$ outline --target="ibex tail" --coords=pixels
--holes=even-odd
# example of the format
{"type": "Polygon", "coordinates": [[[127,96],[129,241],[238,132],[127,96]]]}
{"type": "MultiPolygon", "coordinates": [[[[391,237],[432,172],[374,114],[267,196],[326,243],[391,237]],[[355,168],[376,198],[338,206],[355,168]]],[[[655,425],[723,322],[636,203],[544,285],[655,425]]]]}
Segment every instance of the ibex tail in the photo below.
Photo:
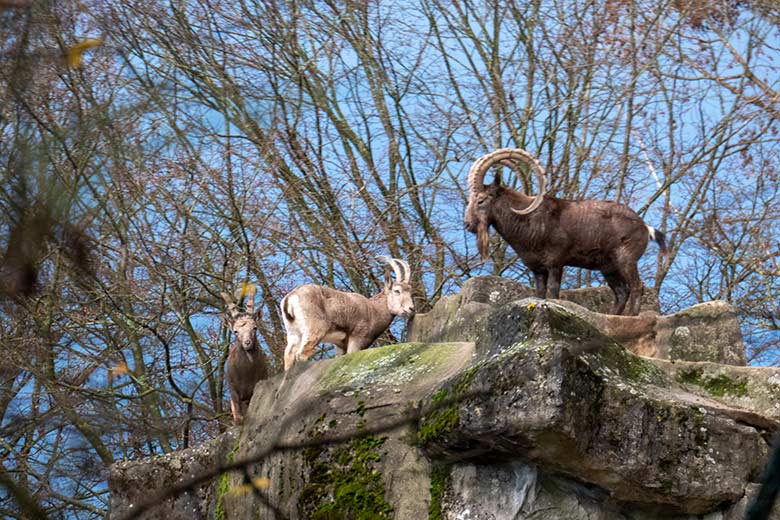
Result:
{"type": "Polygon", "coordinates": [[[650,226],[647,226],[649,234],[649,238],[657,243],[660,249],[660,251],[664,256],[668,255],[668,249],[665,240],[665,235],[660,231],[650,226]]]}

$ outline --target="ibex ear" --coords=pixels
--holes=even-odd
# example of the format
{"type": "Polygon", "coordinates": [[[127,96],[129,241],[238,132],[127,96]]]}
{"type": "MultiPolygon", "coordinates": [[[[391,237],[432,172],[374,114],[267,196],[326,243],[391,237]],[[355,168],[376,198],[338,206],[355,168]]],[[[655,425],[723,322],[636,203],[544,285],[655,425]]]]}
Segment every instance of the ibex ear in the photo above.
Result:
{"type": "Polygon", "coordinates": [[[502,182],[501,176],[500,172],[496,172],[493,183],[491,184],[496,187],[500,187],[502,182]]]}

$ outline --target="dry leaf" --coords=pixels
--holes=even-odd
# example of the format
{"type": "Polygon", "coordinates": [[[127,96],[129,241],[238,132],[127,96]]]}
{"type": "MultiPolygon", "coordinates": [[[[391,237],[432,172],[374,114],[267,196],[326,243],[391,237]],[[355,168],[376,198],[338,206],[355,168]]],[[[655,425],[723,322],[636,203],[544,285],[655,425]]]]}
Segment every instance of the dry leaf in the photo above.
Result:
{"type": "Polygon", "coordinates": [[[93,38],[87,38],[65,50],[65,59],[68,66],[72,68],[79,68],[82,64],[82,56],[85,51],[91,48],[97,47],[103,43],[103,39],[93,38]]]}
{"type": "Polygon", "coordinates": [[[235,486],[228,491],[228,494],[235,496],[243,495],[253,491],[253,489],[265,489],[269,487],[271,481],[266,477],[258,477],[253,479],[250,484],[244,484],[237,486],[235,486]]]}
{"type": "Polygon", "coordinates": [[[250,294],[256,294],[257,288],[254,283],[245,282],[241,284],[240,293],[240,298],[250,294]]]}
{"type": "Polygon", "coordinates": [[[129,368],[126,362],[119,362],[114,367],[110,369],[112,373],[116,375],[125,374],[129,374],[131,373],[129,368]]]}
{"type": "Polygon", "coordinates": [[[108,373],[107,378],[109,387],[113,386],[114,378],[118,375],[126,375],[131,373],[131,372],[126,362],[121,361],[113,367],[108,369],[108,373]]]}

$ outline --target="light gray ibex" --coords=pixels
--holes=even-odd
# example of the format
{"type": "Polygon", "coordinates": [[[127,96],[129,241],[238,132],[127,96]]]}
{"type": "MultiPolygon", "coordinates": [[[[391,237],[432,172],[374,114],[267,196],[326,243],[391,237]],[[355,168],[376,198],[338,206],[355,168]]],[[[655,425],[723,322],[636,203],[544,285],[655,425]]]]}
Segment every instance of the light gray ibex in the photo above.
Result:
{"type": "Polygon", "coordinates": [[[282,316],[287,333],[287,343],[284,359],[285,370],[289,370],[297,360],[305,360],[314,355],[316,347],[321,342],[335,344],[338,354],[351,353],[367,348],[387,329],[396,315],[408,318],[414,315],[414,306],[412,298],[410,281],[411,272],[407,262],[382,256],[377,259],[385,263],[385,282],[383,291],[371,298],[355,293],[348,293],[325,287],[309,284],[298,287],[285,296],[280,305],[282,316]],[[395,273],[396,281],[392,282],[391,269],[395,273]]]}
{"type": "Polygon", "coordinates": [[[488,255],[489,227],[493,227],[512,247],[522,261],[532,272],[535,280],[537,297],[546,298],[548,288],[552,298],[558,298],[564,266],[572,266],[601,271],[615,296],[614,314],[638,315],[643,287],[636,263],[645,251],[649,239],[655,240],[665,255],[666,249],[663,233],[644,223],[638,214],[623,204],[610,201],[592,200],[577,201],[560,199],[545,194],[545,172],[538,160],[522,149],[503,148],[495,151],[476,160],[468,174],[469,199],[464,218],[465,229],[476,234],[478,250],[484,260],[488,255]],[[523,164],[530,166],[539,181],[539,193],[534,197],[502,185],[498,173],[492,184],[483,184],[484,177],[491,166],[500,165],[516,168],[523,164]]]}
{"type": "Polygon", "coordinates": [[[256,332],[260,309],[254,312],[254,302],[255,292],[250,290],[244,312],[240,312],[238,308],[229,295],[223,292],[221,296],[227,305],[227,313],[225,317],[225,321],[234,334],[234,339],[230,346],[227,362],[226,378],[228,382],[230,391],[230,404],[234,422],[237,425],[242,423],[256,384],[260,380],[268,377],[268,364],[264,353],[258,341],[256,332]]]}

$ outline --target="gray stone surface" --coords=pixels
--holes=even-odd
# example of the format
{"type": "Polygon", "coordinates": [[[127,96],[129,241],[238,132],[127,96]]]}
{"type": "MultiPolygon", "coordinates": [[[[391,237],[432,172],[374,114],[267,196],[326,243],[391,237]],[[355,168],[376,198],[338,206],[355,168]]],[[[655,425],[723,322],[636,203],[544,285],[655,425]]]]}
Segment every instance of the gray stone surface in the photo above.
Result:
{"type": "MultiPolygon", "coordinates": [[[[259,493],[241,492],[242,474],[228,475],[156,507],[146,518],[213,518],[224,519],[273,518],[276,511],[287,518],[520,519],[735,520],[742,517],[768,453],[767,438],[777,428],[779,371],[696,362],[649,360],[633,354],[603,332],[620,324],[575,304],[517,298],[516,287],[507,282],[475,283],[428,312],[439,320],[419,321],[415,334],[431,342],[390,345],[328,360],[297,364],[291,372],[259,383],[239,437],[219,439],[193,449],[144,461],[115,464],[110,473],[112,519],[173,483],[227,460],[247,461],[248,476],[262,484],[259,493]]],[[[655,320],[650,312],[632,322],[638,331],[655,320]]]]}
{"type": "MultiPolygon", "coordinates": [[[[758,428],[764,425],[763,419],[747,412],[738,420],[723,404],[711,398],[689,392],[653,364],[632,354],[556,304],[528,299],[503,306],[489,316],[485,335],[476,343],[483,360],[454,384],[458,395],[476,394],[476,398],[462,398],[457,408],[457,428],[431,440],[427,453],[458,456],[465,450],[472,453],[489,452],[496,457],[517,458],[608,490],[612,499],[635,504],[638,508],[672,513],[705,514],[725,502],[735,502],[743,495],[745,483],[756,477],[768,450],[758,428]],[[749,427],[744,423],[752,417],[755,423],[749,427]]],[[[438,420],[435,411],[430,420],[423,420],[422,429],[438,420]]]]}
{"type": "MultiPolygon", "coordinates": [[[[732,506],[704,515],[661,515],[657,513],[639,510],[631,506],[613,501],[603,490],[554,475],[546,474],[534,465],[513,462],[486,464],[457,463],[448,468],[448,474],[442,495],[442,520],[658,520],[662,518],[666,520],[743,520],[750,499],[757,491],[758,485],[748,485],[745,496],[732,506]]],[[[780,515],[774,510],[769,520],[778,520],[780,515]]]]}
{"type": "MultiPolygon", "coordinates": [[[[285,515],[294,518],[306,518],[328,513],[324,518],[342,518],[342,510],[326,511],[334,497],[355,490],[374,503],[385,501],[392,506],[394,518],[426,518],[429,497],[428,487],[430,462],[412,440],[416,435],[415,422],[407,420],[419,400],[441,381],[451,378],[473,361],[474,347],[472,343],[390,345],[324,361],[298,364],[288,374],[269,381],[250,406],[236,459],[254,456],[260,450],[277,443],[298,445],[346,436],[351,439],[342,443],[328,443],[314,448],[284,451],[253,467],[253,475],[270,477],[268,495],[285,515]],[[369,430],[375,432],[361,439],[369,430]]],[[[252,496],[226,497],[225,508],[229,518],[252,518],[257,512],[263,518],[272,517],[271,511],[252,496]]]]}
{"type": "MultiPolygon", "coordinates": [[[[689,361],[706,361],[739,366],[746,365],[745,349],[735,308],[725,302],[717,301],[696,305],[665,317],[657,313],[658,303],[654,291],[647,288],[643,297],[642,310],[638,316],[620,316],[607,314],[611,304],[611,291],[606,287],[595,287],[561,292],[562,299],[554,301],[594,326],[603,333],[619,342],[636,354],[653,358],[689,361]]],[[[497,307],[531,296],[533,292],[531,288],[517,282],[499,277],[486,276],[469,279],[458,294],[444,297],[428,313],[416,315],[409,325],[408,337],[410,341],[432,342],[441,341],[474,341],[484,326],[483,322],[489,307],[497,307]]]]}
{"type": "MultiPolygon", "coordinates": [[[[140,504],[150,500],[165,488],[213,469],[225,462],[228,454],[238,438],[238,429],[231,429],[210,441],[193,448],[155,457],[141,461],[124,461],[115,463],[110,469],[108,483],[111,491],[110,502],[110,519],[120,518],[134,510],[140,504]]],[[[146,519],[175,520],[188,520],[211,519],[215,517],[215,511],[218,482],[212,481],[188,491],[175,499],[163,502],[142,517],[146,519]]]]}
{"type": "Polygon", "coordinates": [[[692,361],[707,361],[740,366],[746,365],[745,349],[735,308],[726,302],[720,301],[713,301],[696,305],[660,319],[656,331],[656,339],[658,346],[658,357],[664,359],[692,361]]]}
{"type": "MultiPolygon", "coordinates": [[[[611,314],[614,303],[614,296],[610,288],[606,286],[599,286],[561,291],[561,299],[575,303],[593,312],[605,314],[611,314]]],[[[640,303],[640,313],[645,312],[652,312],[659,313],[660,309],[657,294],[653,288],[649,287],[644,287],[640,303]]]]}
{"type": "Polygon", "coordinates": [[[750,410],[773,421],[780,421],[780,368],[774,367],[733,366],[715,363],[657,360],[650,360],[678,382],[684,385],[692,391],[713,397],[731,406],[750,410]]]}
{"type": "Polygon", "coordinates": [[[444,519],[483,520],[536,518],[546,520],[561,519],[604,520],[618,517],[617,510],[602,490],[586,486],[567,479],[543,474],[536,466],[516,462],[500,464],[456,464],[451,468],[443,499],[442,515],[444,519]]]}

